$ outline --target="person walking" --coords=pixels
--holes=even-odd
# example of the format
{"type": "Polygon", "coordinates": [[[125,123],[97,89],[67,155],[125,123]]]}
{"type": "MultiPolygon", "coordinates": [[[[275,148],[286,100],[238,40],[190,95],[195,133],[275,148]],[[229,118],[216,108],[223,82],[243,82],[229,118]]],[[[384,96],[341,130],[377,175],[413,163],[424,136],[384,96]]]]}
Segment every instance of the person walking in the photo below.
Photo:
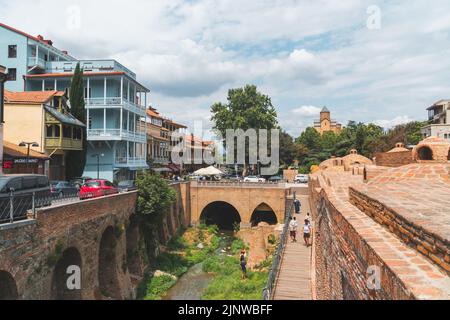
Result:
{"type": "Polygon", "coordinates": [[[293,242],[297,242],[297,238],[298,224],[297,219],[294,217],[291,221],[289,225],[290,230],[291,240],[293,242]]]}
{"type": "Polygon", "coordinates": [[[311,218],[310,213],[307,213],[306,220],[308,220],[308,221],[311,226],[312,221],[311,218]]]}
{"type": "Polygon", "coordinates": [[[312,229],[311,224],[309,221],[310,220],[305,219],[304,223],[304,238],[305,244],[308,248],[310,245],[311,233],[312,229]]]}
{"type": "Polygon", "coordinates": [[[300,214],[301,212],[301,203],[299,199],[295,199],[294,202],[295,212],[296,214],[300,214]]]}
{"type": "Polygon", "coordinates": [[[246,265],[247,267],[246,255],[246,251],[242,249],[240,259],[240,263],[242,274],[242,280],[246,279],[247,277],[247,270],[246,265]]]}

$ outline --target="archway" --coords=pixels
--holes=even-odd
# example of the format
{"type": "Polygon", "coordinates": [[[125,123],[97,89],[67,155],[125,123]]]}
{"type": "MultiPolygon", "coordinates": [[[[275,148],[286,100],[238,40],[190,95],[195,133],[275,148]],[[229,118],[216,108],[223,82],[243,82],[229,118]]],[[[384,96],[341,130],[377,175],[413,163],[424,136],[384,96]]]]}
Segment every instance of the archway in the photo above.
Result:
{"type": "Polygon", "coordinates": [[[0,300],[17,300],[18,298],[18,293],[16,283],[14,279],[11,274],[5,271],[0,271],[0,300]]]}
{"type": "MultiPolygon", "coordinates": [[[[70,276],[75,275],[72,273],[68,274],[68,271],[74,272],[68,269],[73,266],[77,267],[81,270],[82,266],[82,262],[80,252],[75,248],[70,248],[65,250],[56,265],[53,273],[51,295],[53,300],[81,300],[81,290],[74,288],[68,288],[68,281],[70,276]]],[[[79,280],[82,281],[82,278],[79,280]]]]}
{"type": "Polygon", "coordinates": [[[102,295],[108,298],[120,299],[120,288],[118,280],[116,265],[116,240],[113,227],[108,227],[104,232],[102,236],[100,244],[99,257],[98,275],[99,285],[100,291],[102,295]]]}
{"type": "Polygon", "coordinates": [[[263,203],[257,207],[254,211],[251,217],[251,221],[252,227],[256,227],[259,223],[264,222],[269,224],[270,225],[276,225],[278,222],[277,216],[271,207],[265,203],[263,203]]]}
{"type": "Polygon", "coordinates": [[[142,276],[141,260],[139,254],[139,227],[137,223],[131,222],[126,232],[126,238],[127,260],[127,264],[130,274],[135,275],[142,276]]]}
{"type": "Polygon", "coordinates": [[[449,148],[447,160],[450,161],[450,150],[449,148]]]}
{"type": "Polygon", "coordinates": [[[200,220],[208,225],[216,225],[222,230],[230,231],[234,230],[236,224],[241,224],[241,218],[239,213],[237,209],[229,203],[225,202],[217,201],[219,202],[214,202],[205,207],[201,214],[200,220]]]}
{"type": "Polygon", "coordinates": [[[419,160],[429,161],[433,160],[433,153],[431,149],[429,147],[425,146],[423,147],[422,147],[418,150],[418,154],[419,160]]]}

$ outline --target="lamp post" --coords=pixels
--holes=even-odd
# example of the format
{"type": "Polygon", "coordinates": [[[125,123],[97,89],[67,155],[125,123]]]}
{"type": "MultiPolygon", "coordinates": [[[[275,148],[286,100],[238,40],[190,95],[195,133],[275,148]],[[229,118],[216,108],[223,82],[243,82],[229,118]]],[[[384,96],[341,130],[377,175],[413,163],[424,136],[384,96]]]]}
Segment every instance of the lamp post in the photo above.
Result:
{"type": "Polygon", "coordinates": [[[30,148],[32,147],[36,148],[39,147],[39,144],[35,142],[21,142],[19,145],[19,147],[27,147],[27,154],[26,163],[27,171],[29,171],[29,166],[30,148]]]}
{"type": "Polygon", "coordinates": [[[4,84],[7,80],[8,75],[6,73],[6,67],[0,65],[0,173],[2,173],[3,161],[3,133],[4,113],[4,84]]]}
{"type": "Polygon", "coordinates": [[[100,179],[99,173],[100,169],[100,157],[104,157],[104,154],[96,154],[92,155],[93,158],[97,158],[97,179],[100,179]]]}

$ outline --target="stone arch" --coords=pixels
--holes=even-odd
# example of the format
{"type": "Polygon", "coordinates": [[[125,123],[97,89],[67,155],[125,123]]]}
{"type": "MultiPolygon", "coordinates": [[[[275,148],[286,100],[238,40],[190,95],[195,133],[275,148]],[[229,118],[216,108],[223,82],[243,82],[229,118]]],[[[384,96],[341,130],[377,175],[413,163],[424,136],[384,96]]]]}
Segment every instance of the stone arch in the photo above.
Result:
{"type": "MultiPolygon", "coordinates": [[[[81,289],[69,289],[67,285],[70,276],[74,274],[68,274],[68,268],[72,266],[77,267],[82,271],[82,261],[80,253],[74,246],[65,250],[60,258],[56,264],[53,272],[52,281],[51,295],[52,299],[57,300],[82,300],[81,289]]],[[[82,282],[82,276],[80,280],[82,282]]]]}
{"type": "Polygon", "coordinates": [[[98,275],[99,287],[101,293],[104,297],[116,299],[120,299],[120,288],[118,279],[116,257],[116,250],[117,242],[115,236],[114,229],[111,225],[103,232],[102,237],[100,242],[99,253],[98,275]]]}
{"type": "Polygon", "coordinates": [[[447,160],[450,161],[450,149],[449,147],[448,153],[447,160]]]}
{"type": "Polygon", "coordinates": [[[5,271],[0,271],[0,300],[17,300],[18,298],[18,292],[16,283],[12,275],[9,273],[5,271]]]}
{"type": "Polygon", "coordinates": [[[126,248],[127,256],[126,254],[127,266],[130,274],[135,275],[142,276],[142,266],[141,262],[139,249],[140,249],[139,245],[140,235],[139,226],[135,221],[131,221],[126,231],[126,248]]]}
{"type": "Polygon", "coordinates": [[[200,217],[200,221],[205,223],[208,225],[218,225],[219,229],[226,230],[233,230],[235,225],[236,224],[240,224],[242,221],[241,216],[238,210],[234,206],[227,202],[221,201],[216,201],[207,205],[202,211],[200,217]]]}
{"type": "Polygon", "coordinates": [[[252,227],[257,227],[259,223],[264,222],[268,223],[270,225],[276,225],[278,222],[278,220],[274,210],[267,204],[266,203],[262,203],[256,207],[253,212],[251,218],[250,222],[251,220],[252,227]]]}
{"type": "Polygon", "coordinates": [[[424,161],[432,161],[433,159],[433,152],[431,148],[427,146],[423,146],[419,148],[417,152],[418,152],[418,156],[419,160],[424,161]]]}

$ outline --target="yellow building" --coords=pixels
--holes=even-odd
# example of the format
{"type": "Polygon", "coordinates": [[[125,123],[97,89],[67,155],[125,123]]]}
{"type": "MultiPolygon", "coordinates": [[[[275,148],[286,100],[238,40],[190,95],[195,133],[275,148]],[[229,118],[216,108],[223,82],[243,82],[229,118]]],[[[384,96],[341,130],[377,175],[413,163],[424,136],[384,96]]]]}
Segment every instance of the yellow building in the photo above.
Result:
{"type": "Polygon", "coordinates": [[[324,107],[321,112],[320,115],[320,120],[314,122],[314,128],[322,135],[324,134],[323,133],[331,131],[337,134],[341,132],[342,128],[342,125],[336,121],[332,120],[331,116],[331,112],[329,111],[327,107],[324,107]]]}
{"type": "Polygon", "coordinates": [[[67,99],[63,92],[55,91],[33,92],[15,92],[5,91],[5,104],[4,117],[5,121],[4,130],[4,140],[11,142],[13,144],[18,145],[22,142],[35,142],[40,146],[36,147],[31,147],[32,150],[47,155],[50,159],[49,168],[45,168],[45,173],[49,176],[51,180],[65,180],[65,167],[67,152],[73,150],[77,151],[83,149],[83,133],[85,125],[79,121],[69,113],[69,109],[67,105],[67,99]]]}

